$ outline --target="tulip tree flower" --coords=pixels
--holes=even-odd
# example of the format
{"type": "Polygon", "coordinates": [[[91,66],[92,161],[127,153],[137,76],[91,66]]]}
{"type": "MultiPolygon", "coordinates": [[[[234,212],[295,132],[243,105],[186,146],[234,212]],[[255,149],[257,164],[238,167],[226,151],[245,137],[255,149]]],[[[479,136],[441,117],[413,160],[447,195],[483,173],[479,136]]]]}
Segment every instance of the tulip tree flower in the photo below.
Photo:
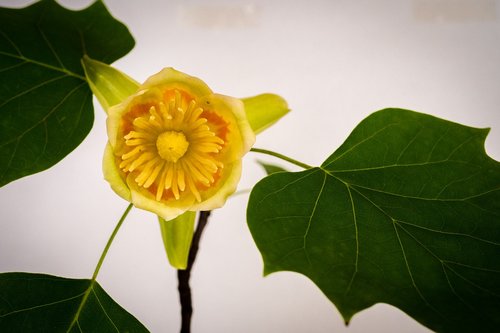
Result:
{"type": "Polygon", "coordinates": [[[251,148],[255,140],[255,134],[263,130],[289,111],[286,102],[276,95],[266,94],[244,99],[239,99],[214,93],[203,81],[168,67],[149,78],[141,85],[123,73],[103,63],[85,57],[82,61],[90,87],[108,114],[107,122],[108,142],[106,146],[103,163],[104,176],[117,194],[137,207],[159,215],[162,232],[170,262],[179,269],[185,266],[195,215],[186,213],[221,208],[229,196],[234,193],[241,175],[242,158],[251,148]],[[182,230],[171,227],[178,223],[182,230]],[[167,226],[163,224],[167,221],[174,221],[167,226]]]}
{"type": "Polygon", "coordinates": [[[241,158],[249,151],[255,140],[255,136],[246,118],[243,103],[237,99],[213,93],[207,85],[200,80],[170,68],[166,68],[148,79],[136,92],[121,103],[110,108],[107,123],[109,142],[106,149],[103,166],[105,178],[111,185],[115,192],[138,207],[155,213],[166,220],[170,220],[187,211],[211,210],[223,206],[227,197],[235,192],[241,173],[241,158]]]}

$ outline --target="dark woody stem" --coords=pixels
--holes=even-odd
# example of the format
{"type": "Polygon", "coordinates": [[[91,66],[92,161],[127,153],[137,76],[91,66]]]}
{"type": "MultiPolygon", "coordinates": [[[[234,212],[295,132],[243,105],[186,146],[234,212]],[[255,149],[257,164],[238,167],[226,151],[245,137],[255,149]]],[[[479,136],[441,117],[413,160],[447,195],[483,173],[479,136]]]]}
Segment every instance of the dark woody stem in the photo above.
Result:
{"type": "Polygon", "coordinates": [[[198,222],[192,241],[188,259],[188,264],[186,270],[178,270],[177,274],[178,278],[178,290],[180,299],[182,320],[181,325],[181,333],[190,333],[191,329],[191,319],[193,311],[192,305],[191,290],[189,282],[192,268],[199,248],[199,243],[204,229],[208,221],[210,211],[201,211],[199,217],[198,222]]]}

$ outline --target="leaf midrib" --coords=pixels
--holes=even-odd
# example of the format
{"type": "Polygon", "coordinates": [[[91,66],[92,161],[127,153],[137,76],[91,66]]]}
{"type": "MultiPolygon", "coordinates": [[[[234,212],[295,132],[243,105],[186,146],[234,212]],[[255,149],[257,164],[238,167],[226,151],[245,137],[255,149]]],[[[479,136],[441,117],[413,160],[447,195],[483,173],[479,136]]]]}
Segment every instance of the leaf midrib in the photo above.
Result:
{"type": "MultiPolygon", "coordinates": [[[[420,227],[420,226],[397,219],[393,217],[381,207],[350,184],[334,176],[333,177],[345,184],[348,190],[351,188],[360,195],[378,210],[391,220],[402,252],[406,267],[412,283],[417,293],[428,307],[440,316],[444,318],[442,314],[433,306],[426,299],[416,284],[408,260],[407,260],[404,247],[397,230],[398,227],[410,237],[422,248],[432,256],[436,260],[440,263],[443,268],[447,268],[468,283],[480,289],[489,293],[494,296],[499,297],[498,295],[493,292],[478,285],[454,271],[449,265],[450,262],[441,258],[426,246],[409,231],[404,228],[401,224],[407,224],[416,227],[420,227]]],[[[500,244],[470,235],[458,233],[446,233],[458,236],[468,237],[478,241],[485,242],[496,246],[500,246],[500,244]]],[[[457,297],[463,301],[459,295],[457,295],[450,281],[448,280],[450,289],[457,297]]],[[[486,270],[491,271],[493,270],[480,267],[469,267],[478,270],[486,270]]],[[[434,230],[421,227],[427,231],[439,232],[434,230]]],[[[351,196],[351,202],[354,207],[354,201],[351,196]]],[[[454,264],[463,265],[458,262],[453,262],[454,264]]],[[[470,307],[468,303],[462,302],[468,307],[470,307]]],[[[445,274],[447,278],[448,279],[447,273],[445,274]]]]}
{"type": "Polygon", "coordinates": [[[66,69],[67,68],[62,68],[45,63],[32,59],[26,57],[21,55],[9,53],[2,51],[0,51],[0,55],[2,55],[21,60],[25,63],[29,63],[46,68],[51,70],[60,72],[66,74],[66,75],[74,77],[86,82],[86,78],[80,75],[66,69]]]}
{"type": "MultiPolygon", "coordinates": [[[[324,169],[325,174],[330,176],[344,184],[349,193],[353,212],[355,215],[355,209],[354,200],[351,194],[351,188],[360,195],[372,205],[389,219],[391,220],[402,254],[403,259],[412,285],[415,291],[426,306],[440,317],[446,320],[446,317],[436,308],[429,302],[420,289],[414,279],[410,263],[406,255],[406,251],[397,229],[399,227],[436,260],[440,263],[443,268],[448,266],[441,258],[425,246],[408,231],[399,225],[399,221],[394,218],[381,207],[375,203],[358,190],[351,184],[331,174],[324,169]]],[[[345,293],[346,295],[348,293],[354,281],[357,271],[357,260],[359,256],[358,229],[357,222],[355,222],[356,238],[356,269],[351,278],[345,293]]],[[[450,282],[449,286],[452,292],[456,294],[450,282]]],[[[464,302],[466,306],[470,307],[470,305],[464,302]]]]}
{"type": "MultiPolygon", "coordinates": [[[[425,246],[400,224],[401,223],[410,225],[419,226],[399,220],[394,218],[381,207],[372,201],[356,188],[358,186],[350,183],[332,174],[328,171],[320,167],[318,169],[324,172],[325,178],[329,176],[343,184],[349,193],[353,216],[355,220],[356,213],[354,201],[351,193],[351,189],[360,195],[378,210],[390,219],[393,223],[396,235],[400,244],[401,249],[411,281],[417,293],[425,304],[442,318],[442,314],[433,306],[426,299],[414,281],[409,263],[407,260],[404,248],[396,228],[399,227],[406,233],[436,260],[444,267],[451,269],[444,260],[425,246]]],[[[354,281],[358,268],[359,249],[358,228],[357,221],[355,221],[356,243],[356,268],[349,282],[346,294],[350,289],[354,281]]],[[[500,246],[500,244],[470,235],[458,233],[449,233],[458,236],[468,237],[478,241],[485,242],[496,246],[500,246]]],[[[293,182],[294,183],[315,173],[315,170],[313,172],[293,182]]],[[[463,201],[466,199],[458,200],[446,200],[436,199],[436,201],[463,201]]],[[[281,191],[289,185],[286,186],[277,191],[267,194],[271,195],[281,191]]],[[[323,191],[320,191],[316,199],[316,204],[323,191]]],[[[309,216],[309,225],[312,221],[312,216],[309,216]]],[[[385,194],[398,195],[395,194],[379,191],[385,194]]],[[[450,289],[454,292],[453,288],[450,284],[450,289]]],[[[307,253],[305,246],[302,249],[307,253]]],[[[475,287],[483,289],[480,285],[475,287]]],[[[307,231],[303,237],[307,237],[307,231]]],[[[434,232],[434,230],[430,229],[428,231],[434,232]]],[[[376,190],[367,188],[365,188],[371,190],[376,190]]]]}
{"type": "MultiPolygon", "coordinates": [[[[450,199],[443,198],[439,198],[423,197],[407,195],[386,191],[379,189],[361,185],[357,184],[351,183],[333,174],[340,171],[334,170],[336,171],[327,170],[322,167],[317,167],[322,171],[328,175],[341,182],[347,186],[354,188],[360,188],[388,195],[390,195],[407,199],[413,199],[426,201],[447,202],[462,202],[470,200],[487,194],[493,192],[500,190],[500,187],[491,189],[487,191],[475,194],[467,197],[459,198],[448,198],[450,199]]],[[[343,172],[348,172],[351,170],[344,170],[343,172]]]]}
{"type": "Polygon", "coordinates": [[[91,293],[95,296],[100,307],[117,332],[119,332],[119,330],[114,322],[110,317],[106,310],[102,304],[97,294],[94,289],[96,282],[95,280],[90,280],[87,288],[82,292],[76,295],[48,303],[35,305],[30,307],[19,309],[13,310],[4,314],[0,314],[0,318],[4,318],[15,314],[24,312],[43,308],[52,306],[70,301],[82,297],[79,307],[75,313],[71,322],[66,332],[70,332],[77,323],[79,327],[78,320],[80,315],[84,308],[91,293]]]}
{"type": "MultiPolygon", "coordinates": [[[[384,194],[407,199],[413,199],[425,201],[450,202],[465,202],[469,200],[498,190],[499,189],[493,189],[489,191],[474,195],[469,197],[457,199],[447,199],[427,198],[407,196],[384,191],[350,183],[332,174],[326,170],[320,168],[325,174],[330,176],[344,184],[349,192],[350,193],[350,189],[354,190],[372,205],[381,212],[396,223],[402,223],[417,228],[431,232],[439,233],[470,238],[496,246],[500,246],[500,243],[481,238],[475,236],[462,233],[440,231],[428,228],[412,223],[394,218],[381,207],[374,202],[358,189],[363,189],[384,194]]],[[[351,203],[354,211],[354,201],[350,195],[351,203]]]]}
{"type": "Polygon", "coordinates": [[[86,291],[76,295],[56,301],[48,303],[36,305],[31,307],[14,310],[3,314],[0,314],[0,318],[6,317],[15,314],[27,311],[35,310],[40,308],[47,307],[55,305],[76,299],[80,297],[86,293],[86,291]]]}

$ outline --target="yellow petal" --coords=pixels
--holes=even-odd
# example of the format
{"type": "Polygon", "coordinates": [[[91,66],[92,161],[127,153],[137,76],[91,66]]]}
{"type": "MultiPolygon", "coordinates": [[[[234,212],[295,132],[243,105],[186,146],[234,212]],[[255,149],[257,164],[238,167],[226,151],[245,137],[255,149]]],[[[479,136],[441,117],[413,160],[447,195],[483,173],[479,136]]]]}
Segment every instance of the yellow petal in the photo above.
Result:
{"type": "Polygon", "coordinates": [[[195,200],[194,196],[183,196],[178,199],[180,200],[171,199],[166,202],[156,200],[156,193],[154,194],[148,191],[148,189],[141,187],[135,182],[133,174],[129,174],[127,177],[126,182],[130,190],[131,196],[131,201],[135,207],[152,212],[166,220],[171,220],[182,214],[191,207],[195,200]]]}
{"type": "Polygon", "coordinates": [[[202,202],[198,203],[192,205],[189,210],[194,211],[207,211],[222,207],[225,203],[228,197],[233,194],[236,190],[241,176],[242,166],[241,160],[237,160],[233,163],[225,165],[223,171],[221,179],[217,182],[217,186],[212,187],[203,193],[202,202]]]}
{"type": "Polygon", "coordinates": [[[231,162],[239,159],[248,152],[255,142],[255,135],[246,117],[243,103],[238,99],[231,97],[218,94],[214,94],[206,97],[201,101],[202,107],[207,110],[211,110],[224,118],[225,121],[229,123],[230,128],[227,148],[225,148],[223,152],[224,155],[223,160],[231,162]]]}
{"type": "Polygon", "coordinates": [[[195,96],[203,96],[213,94],[212,90],[201,80],[197,78],[176,70],[170,67],[163,69],[159,72],[148,78],[141,87],[141,89],[158,88],[167,87],[174,90],[175,88],[186,91],[195,96]]]}
{"type": "Polygon", "coordinates": [[[105,149],[103,161],[103,171],[104,177],[109,183],[112,189],[121,197],[127,201],[131,202],[131,194],[129,188],[126,183],[122,177],[121,170],[117,167],[116,160],[113,150],[110,144],[107,144],[105,149]]]}

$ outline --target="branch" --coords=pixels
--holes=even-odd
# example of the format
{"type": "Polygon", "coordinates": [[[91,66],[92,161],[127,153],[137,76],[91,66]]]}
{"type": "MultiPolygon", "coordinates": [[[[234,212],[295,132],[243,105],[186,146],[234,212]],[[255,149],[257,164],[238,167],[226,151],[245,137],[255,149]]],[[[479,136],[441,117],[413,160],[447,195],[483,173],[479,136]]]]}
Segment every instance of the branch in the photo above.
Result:
{"type": "Polygon", "coordinates": [[[178,278],[178,290],[180,299],[182,320],[180,333],[190,333],[191,319],[193,310],[192,307],[191,291],[189,283],[192,268],[197,254],[202,233],[208,221],[210,211],[201,211],[199,217],[197,227],[194,233],[188,258],[188,264],[186,270],[178,270],[177,274],[178,278]]]}

